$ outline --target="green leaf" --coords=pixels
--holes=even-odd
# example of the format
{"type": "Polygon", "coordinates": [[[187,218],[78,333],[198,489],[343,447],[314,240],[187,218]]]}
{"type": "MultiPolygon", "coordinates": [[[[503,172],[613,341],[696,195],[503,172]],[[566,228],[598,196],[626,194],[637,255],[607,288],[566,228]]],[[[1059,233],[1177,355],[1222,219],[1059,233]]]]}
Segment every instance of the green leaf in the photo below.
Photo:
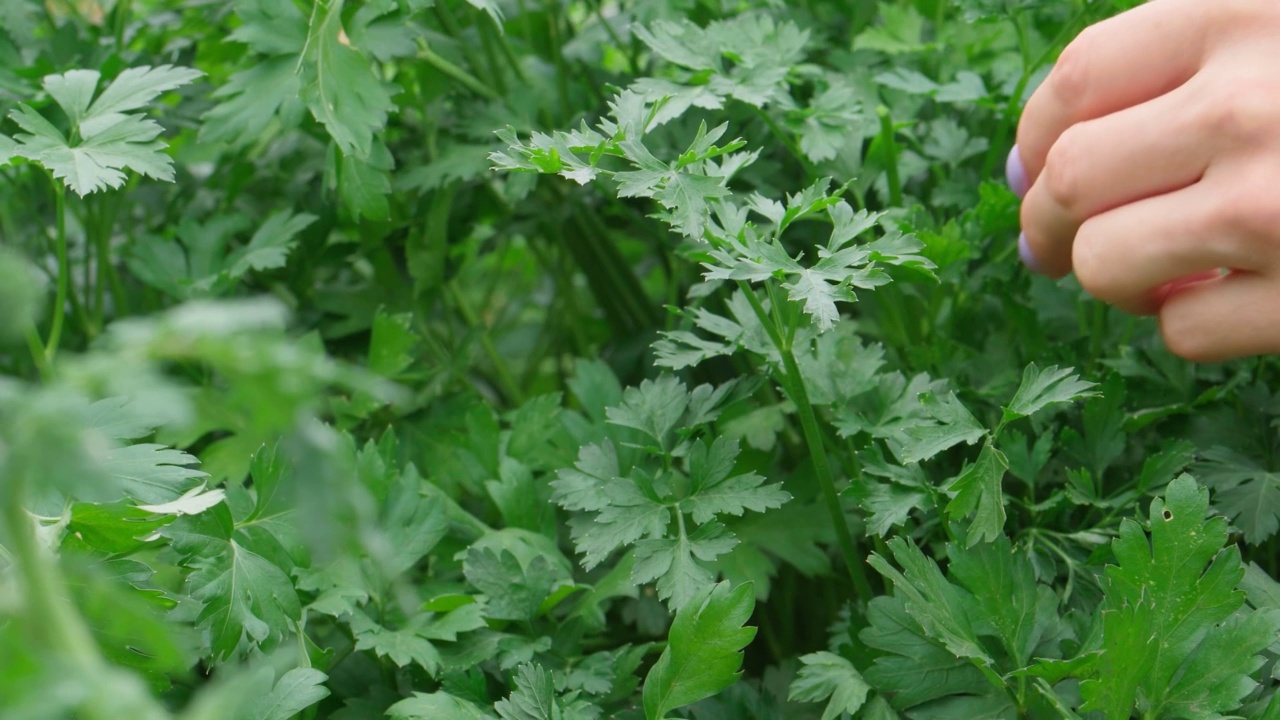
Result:
{"type": "Polygon", "coordinates": [[[493,706],[503,720],[592,720],[599,716],[599,710],[586,702],[575,698],[576,693],[571,693],[564,698],[557,697],[556,683],[551,672],[537,664],[523,664],[518,668],[515,678],[515,690],[505,699],[499,701],[493,706]]]}
{"type": "Polygon", "coordinates": [[[421,616],[404,628],[391,630],[375,622],[362,612],[358,611],[351,614],[349,624],[356,642],[355,650],[372,650],[380,657],[388,658],[401,668],[416,663],[434,678],[440,670],[441,655],[434,645],[419,632],[426,617],[421,616]]]}
{"type": "Polygon", "coordinates": [[[743,657],[742,650],[755,637],[755,628],[742,626],[750,617],[754,607],[754,596],[749,583],[732,589],[727,582],[722,582],[701,592],[678,612],[670,630],[667,647],[646,677],[643,689],[643,702],[646,720],[663,720],[671,711],[714,695],[737,681],[743,657]]]}
{"type": "Polygon", "coordinates": [[[836,720],[846,713],[852,716],[865,704],[870,687],[850,661],[831,652],[818,652],[799,657],[802,667],[790,685],[788,699],[806,702],[822,702],[830,698],[822,716],[822,720],[836,720]]]}
{"type": "Polygon", "coordinates": [[[220,659],[229,658],[241,648],[254,648],[284,637],[301,619],[301,608],[293,583],[287,574],[265,557],[232,538],[229,511],[222,505],[200,515],[186,518],[166,528],[164,533],[173,539],[175,547],[187,558],[183,563],[193,570],[187,578],[188,593],[204,606],[196,619],[197,626],[209,632],[212,655],[220,659]]]}
{"type": "Polygon", "coordinates": [[[231,279],[239,279],[250,271],[260,271],[284,267],[289,253],[297,246],[297,236],[317,220],[316,216],[306,213],[294,214],[288,211],[278,211],[269,216],[254,234],[247,245],[229,256],[225,264],[226,272],[231,279]]]}
{"type": "MultiPolygon", "coordinates": [[[[267,55],[296,55],[301,52],[307,41],[307,18],[298,7],[290,3],[280,3],[273,0],[234,0],[235,12],[241,24],[228,35],[227,40],[246,44],[255,52],[267,55]]],[[[293,61],[296,70],[296,57],[293,61]]]]}
{"type": "Polygon", "coordinates": [[[925,509],[929,498],[920,488],[912,487],[896,482],[881,482],[868,477],[863,482],[851,484],[845,493],[856,499],[861,508],[869,514],[866,519],[868,531],[883,537],[895,527],[901,526],[909,518],[912,511],[925,509]]]}
{"type": "Polygon", "coordinates": [[[1021,384],[1010,403],[1004,409],[1004,422],[1009,422],[1016,419],[1029,416],[1050,405],[1065,403],[1080,399],[1099,395],[1094,389],[1098,384],[1079,379],[1074,373],[1072,368],[1060,368],[1051,366],[1042,370],[1033,363],[1025,368],[1021,384]]]}
{"type": "Polygon", "coordinates": [[[311,668],[295,668],[285,673],[276,683],[270,694],[254,703],[254,710],[251,716],[252,720],[288,720],[312,705],[329,696],[330,691],[322,685],[328,679],[324,672],[311,668]]]}
{"type": "Polygon", "coordinates": [[[263,131],[278,117],[282,126],[293,127],[299,123],[305,108],[299,97],[302,83],[296,71],[298,61],[291,57],[266,58],[233,76],[213,93],[213,97],[221,101],[204,115],[199,134],[201,141],[210,143],[223,142],[237,148],[247,146],[260,138],[263,131]]]}
{"type": "Polygon", "coordinates": [[[899,571],[878,554],[873,553],[867,562],[893,583],[896,591],[903,596],[905,609],[915,618],[928,636],[940,642],[955,656],[974,660],[980,667],[992,665],[994,661],[979,640],[968,611],[966,599],[961,590],[947,581],[935,561],[925,556],[912,541],[893,537],[887,546],[903,569],[899,571]]]}
{"type": "Polygon", "coordinates": [[[1034,569],[1026,552],[1015,550],[1002,534],[993,541],[965,549],[951,548],[949,575],[974,596],[977,617],[992,627],[1016,669],[1027,665],[1045,640],[1055,637],[1059,629],[1058,597],[1051,587],[1037,583],[1034,569]]]}
{"type": "Polygon", "coordinates": [[[605,486],[602,492],[608,506],[593,516],[580,516],[569,521],[577,550],[583,554],[583,566],[590,570],[606,559],[617,548],[633,543],[643,537],[660,538],[665,536],[672,511],[665,505],[655,501],[641,492],[634,483],[624,479],[605,486]]]}
{"type": "Polygon", "coordinates": [[[110,554],[133,552],[147,545],[154,532],[173,521],[173,517],[165,517],[118,502],[111,504],[74,503],[70,510],[70,518],[63,541],[64,546],[80,543],[110,554]]]}
{"type": "Polygon", "coordinates": [[[1008,458],[988,441],[983,447],[976,461],[966,467],[946,488],[956,496],[947,504],[946,511],[951,520],[959,520],[974,514],[973,519],[966,530],[967,546],[971,547],[979,543],[993,541],[1003,536],[1003,528],[1006,518],[1002,483],[1005,473],[1009,467],[1008,458]]]}
{"type": "Polygon", "coordinates": [[[739,543],[736,537],[724,531],[724,527],[718,523],[707,523],[690,535],[682,534],[675,538],[651,539],[638,541],[635,550],[636,564],[632,574],[633,583],[643,584],[657,580],[657,594],[660,599],[669,600],[672,609],[679,609],[695,598],[701,590],[715,582],[715,573],[705,565],[733,549],[739,543]]]}
{"type": "Polygon", "coordinates": [[[1253,459],[1229,449],[1218,447],[1205,451],[1191,472],[1214,491],[1214,506],[1240,527],[1247,543],[1255,546],[1264,543],[1280,530],[1280,473],[1269,472],[1253,459]]]}
{"type": "Polygon", "coordinates": [[[854,41],[854,49],[873,50],[888,54],[896,54],[921,51],[927,47],[924,39],[924,19],[913,6],[886,5],[879,10],[879,22],[874,26],[863,31],[854,41]]]}
{"type": "Polygon", "coordinates": [[[414,351],[420,341],[413,329],[413,315],[409,313],[389,314],[380,309],[373,321],[367,364],[372,372],[389,379],[397,377],[414,363],[415,357],[414,351]]]}
{"type": "Polygon", "coordinates": [[[697,74],[688,74],[691,80],[697,76],[713,95],[724,98],[732,97],[759,108],[789,100],[784,85],[791,69],[802,61],[809,34],[790,22],[777,23],[768,13],[748,13],[710,23],[706,28],[700,28],[687,20],[680,23],[661,21],[651,23],[648,27],[636,26],[633,32],[658,55],[697,74]],[[722,58],[732,58],[735,62],[726,64],[722,58]]]}
{"type": "Polygon", "coordinates": [[[470,702],[443,691],[439,691],[430,694],[414,693],[412,697],[399,701],[387,709],[387,715],[396,720],[496,720],[496,717],[470,702]]]}
{"type": "Polygon", "coordinates": [[[685,385],[675,376],[665,374],[654,380],[645,380],[639,386],[626,389],[620,406],[607,408],[607,419],[610,424],[633,428],[642,432],[663,448],[669,441],[669,435],[677,426],[689,405],[690,397],[685,385]]]}
{"type": "Polygon", "coordinates": [[[374,144],[374,134],[385,128],[388,112],[393,109],[391,94],[364,55],[341,40],[343,3],[335,2],[326,7],[308,30],[301,95],[313,115],[326,129],[344,155],[364,159],[369,158],[374,144]]]}
{"type": "Polygon", "coordinates": [[[780,484],[764,485],[766,479],[753,472],[734,475],[733,471],[739,452],[737,441],[718,436],[709,448],[700,440],[694,443],[688,458],[690,488],[690,496],[680,502],[681,510],[690,513],[695,523],[707,523],[719,515],[741,516],[747,511],[760,512],[779,507],[791,499],[791,495],[782,490],[780,484]]]}
{"type": "Polygon", "coordinates": [[[423,483],[414,466],[410,465],[399,475],[397,483],[388,494],[380,524],[386,542],[378,548],[383,552],[375,559],[386,580],[390,581],[409,571],[441,541],[449,530],[449,522],[444,505],[421,491],[423,483]]]}
{"type": "Polygon", "coordinates": [[[116,481],[127,496],[145,503],[159,504],[176,500],[196,485],[199,479],[206,477],[205,473],[186,467],[198,463],[195,458],[186,453],[159,445],[146,443],[120,447],[109,452],[104,460],[103,467],[116,481]]]}
{"type": "Polygon", "coordinates": [[[164,131],[160,125],[143,115],[129,113],[142,109],[159,95],[191,82],[204,74],[198,71],[164,65],[126,69],[91,103],[100,76],[96,71],[76,70],[44,78],[44,87],[72,121],[72,140],[67,137],[29,106],[20,105],[9,115],[26,133],[15,136],[18,145],[8,153],[40,163],[80,196],[123,185],[128,169],[158,180],[173,181],[172,160],[162,152],[165,145],[155,139],[164,131]]]}
{"type": "Polygon", "coordinates": [[[208,489],[204,486],[199,486],[187,492],[177,499],[169,502],[156,505],[139,505],[137,509],[160,515],[191,515],[200,513],[224,501],[226,496],[225,491],[221,489],[208,489]]]}
{"type": "Polygon", "coordinates": [[[394,161],[387,147],[382,142],[373,142],[367,156],[342,155],[337,172],[337,189],[344,206],[353,218],[380,221],[388,220],[390,213],[389,195],[392,189],[390,173],[394,168],[394,161]]]}
{"type": "Polygon", "coordinates": [[[931,391],[919,395],[919,405],[933,422],[920,423],[906,428],[905,437],[909,439],[894,449],[894,453],[904,463],[913,463],[929,459],[954,446],[962,443],[971,445],[986,435],[986,430],[958,399],[953,391],[940,395],[931,391]]]}
{"type": "Polygon", "coordinates": [[[558,579],[551,566],[543,556],[536,556],[525,566],[510,551],[504,550],[497,552],[490,548],[472,548],[467,552],[463,567],[468,582],[487,596],[485,613],[489,618],[513,620],[530,620],[536,615],[540,606],[550,593],[558,579]]]}
{"type": "Polygon", "coordinates": [[[866,645],[883,653],[864,674],[866,678],[878,691],[892,693],[895,707],[908,708],[951,695],[982,695],[991,693],[993,688],[974,664],[950,651],[939,642],[931,638],[907,609],[905,598],[901,596],[872,598],[867,609],[868,626],[859,633],[859,637],[866,645]]]}
{"type": "Polygon", "coordinates": [[[1227,546],[1226,520],[1220,516],[1205,518],[1209,503],[1208,492],[1185,475],[1169,484],[1165,498],[1152,501],[1150,539],[1137,522],[1125,519],[1112,548],[1119,564],[1105,569],[1102,649],[1097,676],[1082,682],[1083,709],[1102,711],[1109,720],[1128,718],[1135,707],[1153,716],[1195,720],[1213,718],[1236,707],[1254,685],[1249,676],[1261,663],[1258,653],[1274,642],[1280,629],[1280,613],[1265,611],[1237,614],[1246,597],[1235,587],[1245,577],[1237,546],[1227,546]]]}

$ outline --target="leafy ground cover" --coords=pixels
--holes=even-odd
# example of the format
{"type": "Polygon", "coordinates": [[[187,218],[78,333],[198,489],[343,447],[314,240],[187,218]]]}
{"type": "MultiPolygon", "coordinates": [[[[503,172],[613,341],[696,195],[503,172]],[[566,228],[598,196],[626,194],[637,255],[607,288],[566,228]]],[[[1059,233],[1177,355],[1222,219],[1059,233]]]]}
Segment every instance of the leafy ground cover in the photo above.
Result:
{"type": "Polygon", "coordinates": [[[0,15],[0,718],[446,720],[747,719],[1278,718],[1280,480],[1275,360],[1194,367],[1163,350],[1154,326],[1087,299],[1076,284],[1031,277],[1016,262],[1017,202],[998,177],[1023,102],[1076,31],[1133,3],[1068,0],[5,0],[0,15]]]}

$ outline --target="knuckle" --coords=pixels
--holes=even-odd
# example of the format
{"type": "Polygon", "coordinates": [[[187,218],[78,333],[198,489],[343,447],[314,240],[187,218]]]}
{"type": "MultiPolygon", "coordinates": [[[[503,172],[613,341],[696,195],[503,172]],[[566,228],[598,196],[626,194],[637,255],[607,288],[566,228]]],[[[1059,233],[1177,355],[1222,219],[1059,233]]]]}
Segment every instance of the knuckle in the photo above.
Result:
{"type": "Polygon", "coordinates": [[[1106,302],[1112,302],[1118,299],[1119,292],[1114,274],[1111,270],[1114,264],[1106,258],[1107,243],[1100,235],[1092,223],[1086,222],[1077,233],[1072,248],[1072,265],[1077,280],[1085,291],[1093,297],[1106,302]]]}
{"type": "Polygon", "coordinates": [[[1074,108],[1084,106],[1088,99],[1092,83],[1090,79],[1093,54],[1091,49],[1095,43],[1096,27],[1091,26],[1083,31],[1064,49],[1045,82],[1064,108],[1074,108]]]}
{"type": "Polygon", "coordinates": [[[1247,148],[1256,148],[1270,143],[1274,136],[1277,119],[1273,93],[1259,92],[1258,83],[1242,78],[1221,81],[1214,89],[1203,94],[1200,112],[1200,122],[1202,137],[1219,139],[1228,145],[1247,148]]]}
{"type": "Polygon", "coordinates": [[[1247,171],[1241,173],[1229,187],[1216,194],[1216,200],[1206,213],[1203,234],[1224,243],[1233,243],[1226,248],[1234,255],[1245,253],[1256,254],[1261,248],[1257,242],[1261,239],[1280,240],[1280,204],[1274,192],[1277,179],[1274,172],[1247,171]]]}
{"type": "Polygon", "coordinates": [[[1067,129],[1058,139],[1048,153],[1042,176],[1046,191],[1051,199],[1063,209],[1074,215],[1078,212],[1084,189],[1081,173],[1080,152],[1081,148],[1079,125],[1067,129]]]}

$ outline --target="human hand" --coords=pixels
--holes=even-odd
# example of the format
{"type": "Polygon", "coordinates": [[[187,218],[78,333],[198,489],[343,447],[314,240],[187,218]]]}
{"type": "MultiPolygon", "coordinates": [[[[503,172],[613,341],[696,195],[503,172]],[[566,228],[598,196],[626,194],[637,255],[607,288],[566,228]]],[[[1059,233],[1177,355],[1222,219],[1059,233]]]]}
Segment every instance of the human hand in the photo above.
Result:
{"type": "Polygon", "coordinates": [[[1158,315],[1165,342],[1174,353],[1193,361],[1209,362],[1280,351],[1280,0],[1156,0],[1086,29],[1068,48],[1026,106],[1009,166],[1009,180],[1022,196],[1020,253],[1030,268],[1056,278],[1073,271],[1087,293],[1134,314],[1158,315]]]}

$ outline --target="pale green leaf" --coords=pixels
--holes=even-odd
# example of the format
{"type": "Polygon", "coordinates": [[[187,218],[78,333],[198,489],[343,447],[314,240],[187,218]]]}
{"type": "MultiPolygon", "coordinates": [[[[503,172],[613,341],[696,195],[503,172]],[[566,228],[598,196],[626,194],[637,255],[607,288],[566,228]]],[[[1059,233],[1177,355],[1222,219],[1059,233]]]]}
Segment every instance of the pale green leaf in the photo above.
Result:
{"type": "Polygon", "coordinates": [[[314,668],[295,668],[285,673],[277,682],[269,695],[254,702],[252,720],[287,720],[329,696],[330,691],[322,685],[327,679],[326,674],[314,668]]]}
{"type": "Polygon", "coordinates": [[[854,715],[865,704],[870,687],[850,661],[834,653],[822,651],[799,657],[802,666],[789,688],[788,699],[806,702],[823,702],[829,699],[821,720],[836,720],[844,714],[854,715]]]}

